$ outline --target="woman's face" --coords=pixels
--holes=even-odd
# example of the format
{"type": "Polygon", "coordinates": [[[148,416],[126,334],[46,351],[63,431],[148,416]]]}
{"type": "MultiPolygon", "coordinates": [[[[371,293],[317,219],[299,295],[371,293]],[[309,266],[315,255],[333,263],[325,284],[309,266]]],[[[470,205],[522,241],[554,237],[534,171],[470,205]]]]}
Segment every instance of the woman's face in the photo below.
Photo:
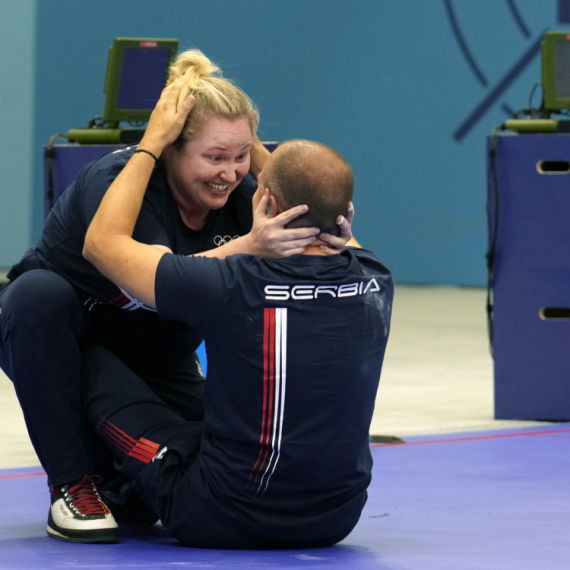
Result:
{"type": "Polygon", "coordinates": [[[250,151],[252,144],[252,137],[249,121],[245,118],[231,120],[211,115],[205,120],[201,130],[178,151],[171,151],[166,160],[168,181],[179,208],[191,216],[199,216],[213,209],[219,209],[225,205],[230,194],[234,190],[249,171],[250,163],[250,151]]]}

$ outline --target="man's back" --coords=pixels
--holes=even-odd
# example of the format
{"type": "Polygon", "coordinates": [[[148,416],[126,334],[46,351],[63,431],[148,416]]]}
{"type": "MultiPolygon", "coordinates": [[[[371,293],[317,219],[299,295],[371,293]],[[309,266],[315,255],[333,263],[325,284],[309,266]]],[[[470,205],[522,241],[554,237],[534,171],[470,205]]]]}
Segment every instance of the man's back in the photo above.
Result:
{"type": "Polygon", "coordinates": [[[238,255],[222,260],[165,256],[160,263],[156,283],[157,308],[161,317],[179,319],[200,329],[205,335],[208,354],[208,373],[206,397],[207,418],[199,462],[188,474],[201,497],[216,497],[210,507],[230,524],[248,524],[247,530],[281,538],[307,537],[307,533],[323,534],[323,524],[331,535],[354,525],[365,502],[372,464],[368,443],[368,433],[389,330],[393,285],[389,272],[369,251],[349,249],[338,255],[320,257],[304,255],[278,261],[238,255]]]}

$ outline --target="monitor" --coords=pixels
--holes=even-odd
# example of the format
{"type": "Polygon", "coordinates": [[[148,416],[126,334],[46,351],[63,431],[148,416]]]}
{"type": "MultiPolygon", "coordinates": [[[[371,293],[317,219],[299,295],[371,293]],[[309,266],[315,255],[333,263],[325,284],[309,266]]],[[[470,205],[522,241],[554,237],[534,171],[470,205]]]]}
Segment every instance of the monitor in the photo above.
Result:
{"type": "Polygon", "coordinates": [[[117,128],[121,121],[133,123],[147,123],[165,85],[169,66],[176,55],[179,41],[175,39],[119,38],[115,38],[109,52],[104,90],[105,100],[103,119],[109,128],[117,128]]]}
{"type": "Polygon", "coordinates": [[[565,110],[570,109],[570,33],[564,32],[547,32],[541,46],[542,66],[542,84],[544,92],[543,107],[544,111],[556,113],[565,110]]]}

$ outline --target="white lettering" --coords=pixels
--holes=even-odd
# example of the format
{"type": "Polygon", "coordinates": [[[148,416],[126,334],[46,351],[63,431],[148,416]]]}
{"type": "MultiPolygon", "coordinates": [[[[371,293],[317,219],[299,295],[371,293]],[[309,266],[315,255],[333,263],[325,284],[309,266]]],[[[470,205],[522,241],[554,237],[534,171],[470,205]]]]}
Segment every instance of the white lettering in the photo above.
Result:
{"type": "Polygon", "coordinates": [[[318,286],[315,291],[315,295],[314,298],[317,298],[319,294],[326,294],[331,295],[331,296],[336,298],[336,292],[338,288],[339,287],[335,286],[326,285],[324,286],[318,286]]]}
{"type": "Polygon", "coordinates": [[[290,299],[289,286],[285,285],[267,285],[264,290],[265,292],[265,298],[268,300],[280,300],[282,301],[290,299]]]}
{"type": "Polygon", "coordinates": [[[313,290],[314,292],[315,286],[313,285],[295,285],[292,290],[292,299],[298,300],[313,299],[314,297],[313,290]]]}
{"type": "Polygon", "coordinates": [[[372,278],[368,281],[362,281],[339,286],[333,285],[312,285],[300,284],[292,286],[286,285],[266,285],[264,291],[266,300],[281,301],[285,301],[290,299],[299,300],[307,300],[316,299],[321,295],[329,295],[334,298],[352,297],[353,296],[377,292],[381,290],[376,278],[372,278]]]}
{"type": "Polygon", "coordinates": [[[372,278],[367,285],[364,291],[364,293],[381,291],[380,290],[380,288],[375,278],[372,278]]]}
{"type": "Polygon", "coordinates": [[[338,292],[338,298],[343,297],[354,296],[358,294],[358,289],[359,283],[354,283],[350,284],[346,284],[339,287],[338,292]]]}

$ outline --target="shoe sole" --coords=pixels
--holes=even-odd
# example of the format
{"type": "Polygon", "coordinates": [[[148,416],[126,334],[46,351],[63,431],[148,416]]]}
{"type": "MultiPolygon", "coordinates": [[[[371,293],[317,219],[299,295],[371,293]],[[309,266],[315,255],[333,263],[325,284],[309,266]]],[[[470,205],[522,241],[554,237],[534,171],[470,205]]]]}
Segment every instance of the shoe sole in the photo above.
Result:
{"type": "Polygon", "coordinates": [[[81,529],[76,529],[62,528],[55,522],[52,516],[51,507],[48,514],[47,528],[46,526],[47,534],[51,537],[63,541],[81,543],[115,543],[119,541],[119,532],[118,527],[113,520],[114,526],[109,526],[101,528],[81,529]]]}
{"type": "Polygon", "coordinates": [[[117,529],[101,529],[86,531],[75,531],[67,529],[65,530],[66,534],[62,534],[60,531],[53,528],[48,524],[47,527],[47,534],[51,537],[63,541],[79,543],[117,543],[119,540],[117,529]]]}

